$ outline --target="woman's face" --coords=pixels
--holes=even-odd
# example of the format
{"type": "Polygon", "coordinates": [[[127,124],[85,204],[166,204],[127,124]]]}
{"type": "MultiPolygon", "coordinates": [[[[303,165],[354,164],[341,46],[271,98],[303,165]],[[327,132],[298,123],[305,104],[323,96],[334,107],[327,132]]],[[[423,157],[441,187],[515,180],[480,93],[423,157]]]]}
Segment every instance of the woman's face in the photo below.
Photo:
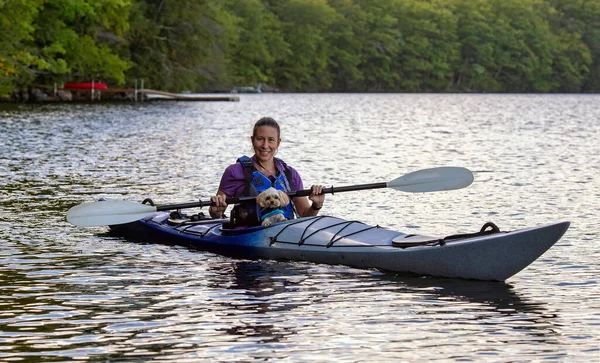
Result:
{"type": "Polygon", "coordinates": [[[255,135],[251,137],[254,150],[256,156],[260,162],[271,162],[280,144],[281,140],[279,136],[276,128],[268,126],[261,126],[256,129],[255,135]]]}

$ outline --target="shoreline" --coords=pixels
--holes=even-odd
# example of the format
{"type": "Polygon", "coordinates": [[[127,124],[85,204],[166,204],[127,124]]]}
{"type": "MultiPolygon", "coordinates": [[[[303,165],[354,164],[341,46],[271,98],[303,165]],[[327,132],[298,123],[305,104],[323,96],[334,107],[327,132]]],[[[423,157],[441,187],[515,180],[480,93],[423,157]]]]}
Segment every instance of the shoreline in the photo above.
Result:
{"type": "Polygon", "coordinates": [[[235,102],[239,101],[239,96],[234,94],[212,95],[201,95],[173,93],[148,89],[125,89],[117,88],[81,90],[83,89],[54,89],[50,92],[44,91],[50,87],[38,86],[25,91],[15,92],[9,97],[0,97],[0,103],[9,104],[32,104],[55,103],[85,103],[108,102],[140,102],[163,101],[196,101],[213,102],[224,101],[235,102]]]}

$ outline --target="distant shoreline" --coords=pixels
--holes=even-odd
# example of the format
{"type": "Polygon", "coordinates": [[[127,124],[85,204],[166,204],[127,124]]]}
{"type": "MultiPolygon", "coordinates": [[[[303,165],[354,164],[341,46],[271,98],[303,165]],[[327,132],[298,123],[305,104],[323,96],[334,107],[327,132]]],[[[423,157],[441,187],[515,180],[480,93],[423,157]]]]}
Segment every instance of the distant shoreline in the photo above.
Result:
{"type": "Polygon", "coordinates": [[[579,92],[575,93],[555,92],[273,92],[253,93],[249,92],[231,93],[225,92],[203,93],[176,93],[154,90],[137,90],[137,94],[131,89],[113,89],[95,90],[93,100],[89,90],[57,90],[56,95],[44,91],[37,87],[27,91],[18,92],[9,97],[0,97],[0,104],[32,104],[65,103],[132,102],[177,101],[229,101],[238,102],[240,94],[257,95],[268,93],[289,93],[304,94],[308,93],[323,94],[435,94],[443,95],[448,94],[485,95],[600,95],[598,92],[579,92]]]}
{"type": "Polygon", "coordinates": [[[35,87],[27,91],[23,91],[14,93],[9,97],[0,97],[0,103],[28,104],[35,103],[85,103],[108,102],[137,102],[160,101],[239,101],[239,96],[227,93],[213,95],[185,93],[173,93],[155,90],[143,89],[119,89],[119,88],[92,90],[78,89],[58,89],[49,93],[40,87],[35,87]]]}

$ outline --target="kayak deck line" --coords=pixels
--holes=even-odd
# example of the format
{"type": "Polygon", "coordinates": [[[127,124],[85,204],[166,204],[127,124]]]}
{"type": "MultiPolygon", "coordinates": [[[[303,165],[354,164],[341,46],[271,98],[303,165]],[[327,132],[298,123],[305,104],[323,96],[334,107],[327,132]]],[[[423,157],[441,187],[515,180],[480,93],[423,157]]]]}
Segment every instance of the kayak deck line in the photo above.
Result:
{"type": "MultiPolygon", "coordinates": [[[[304,245],[307,239],[317,234],[333,227],[344,226],[336,232],[325,246],[327,248],[333,247],[336,242],[344,238],[376,228],[383,228],[378,225],[374,226],[369,226],[359,221],[344,221],[326,226],[316,230],[306,236],[304,235],[312,225],[327,216],[316,216],[294,221],[288,223],[275,235],[270,238],[270,245],[278,243],[294,244],[300,246],[304,245]],[[293,241],[278,240],[279,235],[285,231],[289,227],[297,223],[302,223],[308,220],[313,220],[305,229],[297,242],[293,241]],[[343,235],[340,234],[343,230],[353,224],[358,224],[365,225],[366,228],[343,235]]],[[[227,219],[206,219],[195,221],[186,220],[180,221],[170,219],[169,222],[173,223],[174,227],[182,233],[190,233],[201,237],[206,235],[214,228],[220,227],[223,232],[229,229],[222,226],[230,221],[227,219]],[[193,226],[216,223],[205,231],[200,232],[189,230],[193,226]]],[[[243,234],[244,229],[231,229],[243,234]]],[[[262,229],[260,225],[248,230],[248,232],[257,228],[262,229]]],[[[368,245],[371,246],[378,246],[376,245],[368,245]]]]}
{"type": "Polygon", "coordinates": [[[191,233],[199,236],[202,237],[209,233],[212,229],[219,227],[219,224],[215,224],[207,229],[207,230],[203,232],[189,231],[187,230],[192,227],[194,226],[192,225],[190,225],[186,227],[179,230],[181,234],[182,233],[191,233]]]}
{"type": "Polygon", "coordinates": [[[400,237],[394,238],[392,241],[392,245],[396,247],[405,248],[420,246],[434,246],[438,245],[443,246],[448,243],[453,241],[470,238],[480,237],[497,233],[509,233],[507,232],[502,232],[493,222],[486,222],[478,232],[458,234],[451,235],[441,238],[410,234],[400,237]]]}
{"type": "Polygon", "coordinates": [[[294,244],[295,242],[299,247],[305,244],[306,240],[313,236],[330,228],[344,225],[343,227],[335,233],[325,247],[328,248],[332,247],[334,243],[344,238],[375,228],[382,228],[378,226],[368,226],[366,228],[344,235],[339,235],[343,230],[353,224],[359,224],[366,225],[359,221],[344,221],[326,226],[327,227],[318,228],[311,233],[305,236],[305,234],[309,229],[313,225],[320,220],[327,217],[325,216],[308,217],[313,220],[304,230],[298,241],[298,242],[278,240],[279,235],[291,226],[297,223],[303,222],[305,221],[297,221],[294,223],[288,223],[275,235],[271,239],[270,246],[278,242],[294,244]]]}
{"type": "Polygon", "coordinates": [[[194,231],[188,231],[189,228],[199,225],[212,224],[215,224],[210,228],[214,228],[225,223],[229,222],[229,219],[219,218],[206,218],[194,220],[190,219],[174,218],[169,217],[166,222],[166,223],[174,228],[178,229],[181,233],[192,233],[199,236],[203,236],[210,231],[210,229],[205,232],[201,233],[194,231]],[[180,227],[185,227],[180,229],[180,227]]]}

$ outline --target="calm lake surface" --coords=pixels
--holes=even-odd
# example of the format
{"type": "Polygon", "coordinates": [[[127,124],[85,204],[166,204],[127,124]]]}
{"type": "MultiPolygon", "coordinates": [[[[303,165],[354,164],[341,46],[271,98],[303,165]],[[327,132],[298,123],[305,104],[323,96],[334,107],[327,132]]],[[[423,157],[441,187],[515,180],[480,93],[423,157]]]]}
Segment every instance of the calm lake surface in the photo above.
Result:
{"type": "Polygon", "coordinates": [[[600,362],[600,158],[600,95],[272,94],[240,95],[240,102],[153,102],[125,104],[0,105],[0,361],[300,361],[483,361],[506,362],[553,361],[600,362]],[[401,275],[318,264],[238,260],[184,248],[130,242],[107,235],[107,228],[79,228],[66,223],[65,214],[70,207],[102,197],[138,201],[150,196],[157,204],[191,202],[215,194],[222,170],[239,156],[252,153],[249,135],[256,119],[269,115],[281,122],[283,142],[278,155],[301,172],[306,186],[317,183],[338,186],[389,181],[414,170],[439,166],[465,166],[475,173],[475,182],[468,188],[447,192],[416,194],[379,190],[328,195],[322,213],[413,233],[442,236],[477,231],[488,220],[507,230],[567,220],[573,224],[557,244],[532,265],[503,283],[497,283],[401,275]]]}

